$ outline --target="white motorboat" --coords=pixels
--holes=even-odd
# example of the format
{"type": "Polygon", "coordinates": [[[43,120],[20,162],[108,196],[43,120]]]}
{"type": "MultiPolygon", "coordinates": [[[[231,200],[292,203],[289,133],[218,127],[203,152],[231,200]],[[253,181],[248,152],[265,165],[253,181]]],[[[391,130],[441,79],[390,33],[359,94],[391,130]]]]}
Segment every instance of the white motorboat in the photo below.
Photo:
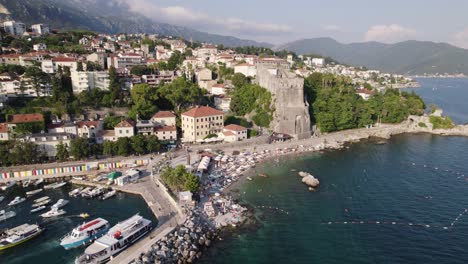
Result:
{"type": "Polygon", "coordinates": [[[31,206],[34,208],[47,205],[52,201],[49,199],[46,200],[44,200],[40,202],[36,203],[35,203],[31,206]]]}
{"type": "Polygon", "coordinates": [[[11,206],[16,205],[25,201],[26,199],[27,198],[17,196],[17,197],[8,204],[8,206],[11,206]]]}
{"type": "Polygon", "coordinates": [[[43,191],[42,187],[41,189],[38,189],[26,192],[27,197],[28,196],[32,196],[38,193],[43,191]]]}
{"type": "Polygon", "coordinates": [[[115,190],[111,190],[111,191],[104,194],[102,198],[102,200],[106,200],[116,195],[117,191],[115,190]]]}
{"type": "Polygon", "coordinates": [[[52,204],[52,209],[59,209],[63,207],[64,206],[69,203],[69,201],[64,199],[59,199],[53,206],[52,204]]]}
{"type": "Polygon", "coordinates": [[[1,210],[0,213],[0,221],[4,221],[12,217],[16,216],[16,213],[13,211],[9,211],[1,210]]]}
{"type": "Polygon", "coordinates": [[[43,183],[44,181],[44,179],[42,178],[38,180],[33,184],[36,186],[37,186],[43,183]]]}
{"type": "Polygon", "coordinates": [[[56,189],[61,187],[67,184],[67,182],[58,182],[50,184],[44,186],[44,189],[56,189]]]}
{"type": "Polygon", "coordinates": [[[83,198],[89,197],[89,193],[93,190],[92,189],[91,187],[87,187],[80,192],[81,197],[85,197],[83,198]]]}
{"type": "Polygon", "coordinates": [[[71,197],[75,197],[79,195],[82,190],[85,188],[82,187],[78,187],[80,188],[77,188],[69,192],[69,196],[71,197]]]}
{"type": "Polygon", "coordinates": [[[47,200],[50,200],[50,197],[49,196],[45,196],[34,200],[34,201],[32,202],[37,203],[47,200]]]}
{"type": "Polygon", "coordinates": [[[10,181],[5,184],[6,185],[1,186],[1,190],[5,191],[10,188],[16,185],[16,181],[12,180],[14,181],[10,181]]]}
{"type": "Polygon", "coordinates": [[[52,208],[51,210],[43,214],[41,214],[42,217],[47,218],[54,217],[62,215],[66,213],[66,211],[62,209],[58,209],[52,208]]]}
{"type": "Polygon", "coordinates": [[[32,183],[31,180],[27,180],[22,183],[23,188],[25,188],[30,187],[28,186],[32,183]]]}
{"type": "Polygon", "coordinates": [[[98,187],[92,190],[88,193],[88,197],[92,198],[102,195],[104,192],[104,188],[100,187],[98,187]]]}
{"type": "Polygon", "coordinates": [[[29,211],[31,212],[32,213],[33,213],[44,210],[46,207],[47,206],[40,206],[35,208],[29,211]]]}
{"type": "Polygon", "coordinates": [[[76,264],[86,263],[87,264],[98,264],[107,262],[112,257],[116,255],[149,233],[152,228],[152,222],[137,214],[124,221],[119,223],[111,228],[106,234],[98,239],[92,244],[85,249],[84,254],[75,259],[76,264]]]}
{"type": "Polygon", "coordinates": [[[73,248],[78,247],[82,245],[85,245],[92,242],[103,235],[109,230],[110,226],[109,222],[106,219],[98,218],[91,221],[83,223],[75,228],[69,233],[61,239],[61,244],[66,250],[73,248]]]}

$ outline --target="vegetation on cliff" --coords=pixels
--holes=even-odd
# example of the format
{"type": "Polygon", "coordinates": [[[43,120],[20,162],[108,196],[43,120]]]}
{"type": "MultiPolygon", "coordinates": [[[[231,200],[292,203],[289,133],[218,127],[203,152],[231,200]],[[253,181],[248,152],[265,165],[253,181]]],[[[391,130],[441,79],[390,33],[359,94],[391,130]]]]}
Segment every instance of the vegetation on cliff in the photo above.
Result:
{"type": "Polygon", "coordinates": [[[450,129],[455,127],[454,123],[453,122],[450,117],[431,116],[429,118],[430,123],[433,125],[433,129],[450,129]]]}
{"type": "Polygon", "coordinates": [[[305,79],[305,93],[309,101],[311,117],[320,129],[321,132],[330,132],[367,126],[377,122],[390,123],[399,123],[407,119],[409,115],[423,115],[426,107],[423,100],[419,96],[414,93],[401,92],[395,89],[389,89],[384,92],[373,91],[376,93],[367,101],[357,95],[354,86],[349,78],[327,74],[315,73],[305,79]]]}
{"type": "Polygon", "coordinates": [[[271,107],[272,97],[271,93],[264,88],[253,84],[246,83],[240,87],[237,87],[232,94],[231,105],[230,104],[231,109],[236,115],[243,116],[253,113],[252,120],[257,126],[264,127],[269,127],[271,120],[272,122],[273,117],[272,115],[274,111],[271,107]]]}

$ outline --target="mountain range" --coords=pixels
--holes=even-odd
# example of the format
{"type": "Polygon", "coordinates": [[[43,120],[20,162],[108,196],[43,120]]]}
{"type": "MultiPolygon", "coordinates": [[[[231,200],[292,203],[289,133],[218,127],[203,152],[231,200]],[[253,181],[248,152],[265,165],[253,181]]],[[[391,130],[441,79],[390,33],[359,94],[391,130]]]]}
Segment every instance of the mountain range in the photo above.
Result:
{"type": "Polygon", "coordinates": [[[344,44],[330,38],[315,38],[313,39],[305,39],[296,41],[276,47],[279,50],[285,49],[300,54],[318,54],[332,58],[342,63],[357,66],[364,66],[368,68],[381,70],[386,72],[413,75],[427,74],[460,73],[468,74],[468,50],[456,47],[446,43],[437,43],[426,41],[406,41],[394,44],[387,44],[376,42],[371,42],[344,44]]]}
{"type": "MultiPolygon", "coordinates": [[[[47,23],[53,28],[62,29],[85,29],[105,33],[146,33],[181,37],[185,39],[224,45],[229,47],[246,46],[254,46],[273,47],[272,44],[207,33],[188,28],[155,21],[140,14],[129,11],[129,7],[122,1],[114,0],[0,0],[0,19],[14,19],[28,24],[47,23]]],[[[394,44],[371,42],[344,44],[330,38],[314,38],[300,40],[275,47],[278,51],[285,49],[300,54],[318,54],[322,56],[330,57],[342,63],[357,66],[362,66],[387,72],[413,75],[443,73],[461,73],[468,74],[468,50],[456,47],[449,44],[424,41],[407,41],[394,44]]]]}
{"type": "Polygon", "coordinates": [[[85,29],[103,33],[145,33],[181,37],[185,39],[216,44],[222,44],[229,47],[246,46],[258,46],[271,47],[271,44],[241,39],[234,37],[207,33],[184,27],[156,22],[140,14],[131,12],[126,4],[120,2],[115,0],[0,0],[0,11],[2,19],[14,19],[28,24],[45,23],[49,24],[51,28],[64,29],[85,29]]]}

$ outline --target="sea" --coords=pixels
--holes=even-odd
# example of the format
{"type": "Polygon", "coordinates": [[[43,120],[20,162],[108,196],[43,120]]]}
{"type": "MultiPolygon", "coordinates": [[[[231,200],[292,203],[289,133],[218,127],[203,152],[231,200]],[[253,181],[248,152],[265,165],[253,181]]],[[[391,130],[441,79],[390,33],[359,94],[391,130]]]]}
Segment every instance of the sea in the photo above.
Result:
{"type": "MultiPolygon", "coordinates": [[[[74,263],[75,258],[84,252],[85,247],[67,250],[60,246],[60,239],[77,226],[86,221],[101,217],[109,221],[112,226],[138,213],[151,220],[156,226],[157,220],[151,210],[140,196],[118,192],[117,195],[104,201],[97,199],[72,198],[68,196],[69,192],[78,186],[69,183],[61,188],[53,190],[46,190],[29,198],[24,202],[15,206],[9,207],[7,204],[17,196],[26,197],[25,192],[32,189],[36,189],[36,187],[30,187],[27,189],[20,187],[15,187],[7,191],[5,200],[0,203],[0,210],[4,210],[8,211],[12,210],[16,212],[16,216],[0,223],[0,229],[11,228],[26,223],[39,225],[45,227],[45,231],[37,237],[29,241],[12,248],[0,251],[0,263],[5,264],[24,264],[28,263],[45,264],[61,264],[74,263]],[[44,196],[49,196],[54,204],[60,198],[69,200],[70,202],[62,208],[68,213],[65,215],[47,219],[43,219],[40,214],[47,212],[50,206],[42,211],[34,213],[30,213],[33,200],[44,196]],[[82,212],[90,215],[88,219],[83,219],[79,216],[82,212]]],[[[5,195],[5,192],[1,192],[0,195],[5,195]]]]}
{"type": "MultiPolygon", "coordinates": [[[[346,149],[278,158],[259,165],[251,175],[253,179],[235,187],[231,194],[239,197],[240,202],[250,206],[254,214],[253,220],[247,225],[227,231],[204,255],[201,263],[257,263],[289,263],[352,264],[381,263],[464,264],[468,262],[468,137],[447,137],[424,134],[396,136],[387,141],[371,140],[349,145],[346,149]],[[298,175],[299,170],[309,172],[320,180],[321,186],[314,192],[309,191],[298,175]],[[268,174],[266,178],[256,176],[260,173],[268,174]]],[[[444,109],[446,114],[459,124],[468,123],[468,79],[419,79],[421,87],[412,90],[421,95],[428,105],[435,104],[444,109]]]]}

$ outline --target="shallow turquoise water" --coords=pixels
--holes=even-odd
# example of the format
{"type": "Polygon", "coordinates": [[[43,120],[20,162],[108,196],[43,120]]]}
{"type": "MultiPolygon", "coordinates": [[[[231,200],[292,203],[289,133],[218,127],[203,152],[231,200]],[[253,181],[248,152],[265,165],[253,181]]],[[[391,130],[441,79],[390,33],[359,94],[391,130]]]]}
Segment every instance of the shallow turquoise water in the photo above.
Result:
{"type": "Polygon", "coordinates": [[[13,227],[25,223],[38,223],[47,229],[39,236],[30,241],[7,250],[0,251],[0,263],[17,264],[31,263],[46,264],[54,264],[73,263],[76,256],[80,255],[84,251],[84,247],[70,250],[64,250],[60,245],[60,238],[70,231],[85,220],[79,218],[79,214],[85,212],[91,215],[86,221],[99,217],[106,219],[113,225],[137,213],[152,220],[157,224],[157,221],[141,196],[119,193],[114,197],[105,201],[97,200],[88,200],[81,198],[68,198],[68,192],[75,187],[69,184],[64,187],[56,190],[46,190],[34,196],[23,203],[11,208],[7,206],[8,202],[18,195],[24,196],[24,190],[18,187],[8,192],[8,196],[4,201],[0,203],[0,209],[13,210],[17,213],[17,216],[4,222],[0,222],[0,229],[13,227]],[[32,201],[45,195],[50,196],[54,204],[60,197],[71,201],[63,209],[68,212],[66,215],[51,219],[43,220],[40,215],[48,210],[47,209],[41,212],[30,214],[32,201]]]}

